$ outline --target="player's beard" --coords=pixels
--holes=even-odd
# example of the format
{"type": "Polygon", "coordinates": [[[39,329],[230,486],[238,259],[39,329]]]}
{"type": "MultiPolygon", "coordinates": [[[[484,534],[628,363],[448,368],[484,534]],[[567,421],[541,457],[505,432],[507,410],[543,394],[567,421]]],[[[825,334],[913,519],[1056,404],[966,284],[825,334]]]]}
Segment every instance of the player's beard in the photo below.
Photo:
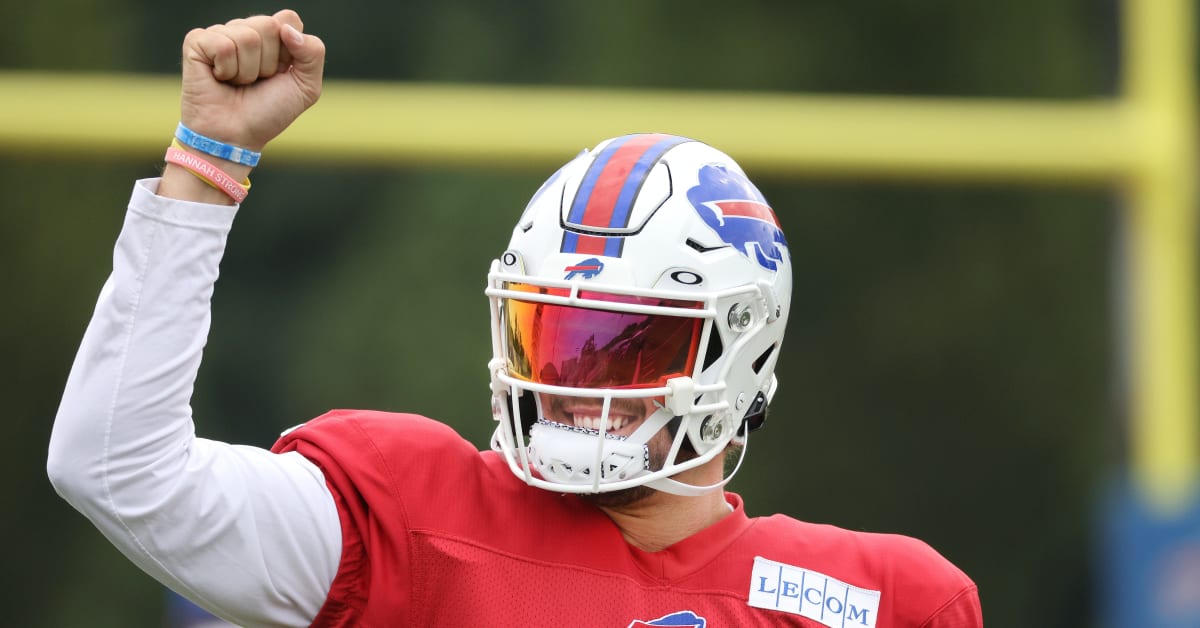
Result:
{"type": "Polygon", "coordinates": [[[582,494],[581,498],[594,506],[604,509],[615,509],[627,507],[642,501],[658,491],[647,486],[637,486],[631,488],[608,492],[582,494]]]}

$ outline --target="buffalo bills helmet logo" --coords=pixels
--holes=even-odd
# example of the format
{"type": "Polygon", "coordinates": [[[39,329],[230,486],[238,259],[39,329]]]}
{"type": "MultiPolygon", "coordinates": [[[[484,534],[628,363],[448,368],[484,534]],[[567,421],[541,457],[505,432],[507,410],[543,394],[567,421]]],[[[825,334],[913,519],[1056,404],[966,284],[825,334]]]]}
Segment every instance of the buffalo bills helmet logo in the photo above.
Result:
{"type": "Polygon", "coordinates": [[[761,194],[745,176],[735,171],[730,171],[723,166],[705,165],[699,170],[699,184],[688,190],[687,197],[706,224],[713,229],[722,240],[736,248],[744,255],[768,270],[777,271],[779,263],[784,261],[785,250],[787,246],[783,233],[773,212],[761,194]]]}
{"type": "Polygon", "coordinates": [[[630,623],[628,628],[635,628],[661,626],[695,628],[706,628],[706,619],[697,615],[690,611],[680,611],[650,621],[636,620],[630,623]]]}
{"type": "Polygon", "coordinates": [[[572,279],[578,275],[584,279],[589,279],[593,278],[603,270],[604,266],[602,262],[596,258],[589,258],[575,264],[565,267],[564,270],[568,274],[563,278],[566,280],[572,279]]]}

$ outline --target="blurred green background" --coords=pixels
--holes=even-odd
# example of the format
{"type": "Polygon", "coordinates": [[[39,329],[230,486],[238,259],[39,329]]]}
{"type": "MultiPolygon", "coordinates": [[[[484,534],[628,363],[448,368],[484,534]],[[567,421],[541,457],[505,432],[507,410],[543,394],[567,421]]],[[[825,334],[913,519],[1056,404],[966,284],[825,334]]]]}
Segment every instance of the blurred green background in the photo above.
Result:
{"type": "MultiPolygon", "coordinates": [[[[777,512],[854,529],[907,533],[926,540],[978,581],[988,626],[1094,626],[1096,499],[1112,468],[1124,458],[1122,363],[1117,347],[1119,205],[1105,188],[766,178],[751,172],[786,228],[796,274],[794,306],[778,372],[782,386],[766,429],[732,488],[746,497],[751,515],[777,512]]],[[[230,241],[215,299],[213,328],[194,402],[199,435],[269,446],[280,430],[337,406],[416,411],[444,420],[483,447],[491,430],[486,365],[489,355],[485,274],[527,199],[551,170],[283,168],[271,166],[269,149],[230,241]]],[[[935,1],[833,3],[807,0],[765,2],[371,2],[291,3],[328,46],[327,77],[432,82],[1052,99],[1112,96],[1116,69],[1116,3],[1077,0],[935,1]]],[[[76,347],[111,261],[110,254],[133,179],[157,174],[162,156],[158,150],[139,160],[108,162],[0,153],[0,260],[11,295],[0,312],[1,393],[11,404],[0,464],[11,484],[0,535],[9,539],[2,607],[11,626],[160,626],[163,591],[110,547],[85,519],[56,497],[43,472],[48,430],[76,347]]],[[[260,2],[161,3],[129,0],[7,0],[0,5],[0,69],[177,73],[179,45],[188,29],[283,7],[260,2]]],[[[563,162],[584,147],[563,145],[563,162]]]]}

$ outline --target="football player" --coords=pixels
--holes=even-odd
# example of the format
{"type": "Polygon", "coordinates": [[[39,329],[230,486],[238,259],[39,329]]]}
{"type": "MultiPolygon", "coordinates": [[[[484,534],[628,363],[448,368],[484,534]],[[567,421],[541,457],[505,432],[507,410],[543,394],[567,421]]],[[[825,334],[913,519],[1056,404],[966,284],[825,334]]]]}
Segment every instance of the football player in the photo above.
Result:
{"type": "Polygon", "coordinates": [[[444,425],[420,416],[356,410],[333,411],[285,434],[270,451],[195,438],[190,398],[210,323],[210,301],[227,235],[263,149],[319,98],[325,47],[291,10],[194,30],[183,41],[181,122],[161,177],[136,182],[109,277],[79,350],[54,427],[47,468],[56,488],[136,564],[166,585],[222,618],[247,626],[650,626],[819,626],[959,628],[982,626],[978,594],[971,580],[927,545],[909,537],[853,532],[779,516],[750,518],[739,495],[723,490],[763,421],[777,387],[774,370],[791,304],[791,268],[787,242],[767,201],[731,157],[699,141],[663,134],[636,134],[610,139],[568,161],[530,200],[488,274],[493,356],[487,365],[496,424],[492,450],[480,452],[444,425]]]}

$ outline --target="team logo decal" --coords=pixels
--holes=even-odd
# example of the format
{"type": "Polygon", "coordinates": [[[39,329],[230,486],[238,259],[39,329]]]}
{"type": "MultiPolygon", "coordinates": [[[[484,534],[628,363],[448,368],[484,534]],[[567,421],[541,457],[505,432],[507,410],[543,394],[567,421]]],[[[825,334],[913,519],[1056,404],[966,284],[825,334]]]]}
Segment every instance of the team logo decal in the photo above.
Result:
{"type": "Polygon", "coordinates": [[[707,165],[700,169],[698,185],[688,190],[687,197],[705,223],[725,242],[736,248],[744,255],[768,270],[775,271],[783,260],[787,246],[783,233],[773,212],[759,191],[741,174],[727,169],[723,166],[707,165]]]}
{"type": "Polygon", "coordinates": [[[706,619],[690,611],[681,611],[666,615],[657,619],[647,621],[639,620],[635,620],[629,624],[628,628],[636,628],[654,626],[685,627],[688,628],[705,628],[706,624],[706,619]]]}
{"type": "Polygon", "coordinates": [[[568,280],[578,276],[584,279],[589,279],[593,278],[603,270],[604,266],[602,262],[596,258],[588,258],[575,264],[566,266],[563,271],[567,273],[564,279],[568,280]]]}
{"type": "Polygon", "coordinates": [[[748,602],[749,606],[799,615],[833,628],[875,628],[881,595],[879,591],[857,587],[812,570],[785,564],[755,556],[749,591],[748,602]]]}

